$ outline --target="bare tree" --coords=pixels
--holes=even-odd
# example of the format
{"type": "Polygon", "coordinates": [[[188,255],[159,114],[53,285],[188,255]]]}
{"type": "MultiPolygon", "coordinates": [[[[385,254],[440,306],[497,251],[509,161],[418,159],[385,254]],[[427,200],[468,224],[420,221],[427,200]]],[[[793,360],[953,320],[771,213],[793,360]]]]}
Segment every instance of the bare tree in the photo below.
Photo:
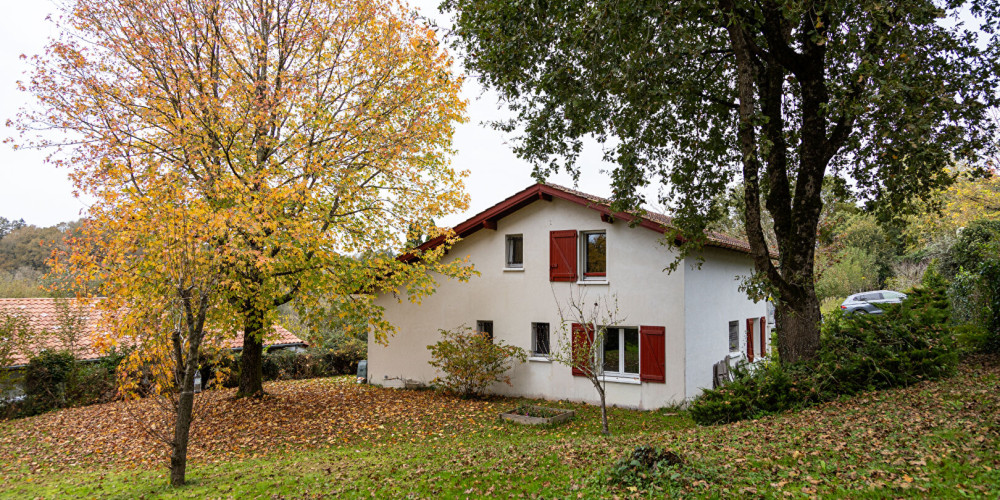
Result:
{"type": "Polygon", "coordinates": [[[600,296],[593,301],[588,298],[585,290],[581,289],[575,295],[571,288],[569,298],[564,306],[556,296],[556,301],[561,321],[560,333],[550,356],[551,360],[571,367],[574,375],[584,377],[591,382],[598,394],[600,402],[602,422],[602,433],[606,435],[610,434],[606,406],[606,386],[603,377],[603,349],[607,328],[624,322],[626,318],[621,316],[616,295],[600,296]]]}

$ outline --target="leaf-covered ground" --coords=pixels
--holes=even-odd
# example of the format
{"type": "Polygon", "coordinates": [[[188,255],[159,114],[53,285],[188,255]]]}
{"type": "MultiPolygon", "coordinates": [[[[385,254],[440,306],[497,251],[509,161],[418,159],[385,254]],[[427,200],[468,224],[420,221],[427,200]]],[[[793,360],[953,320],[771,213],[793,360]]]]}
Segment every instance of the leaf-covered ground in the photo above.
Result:
{"type": "Polygon", "coordinates": [[[201,412],[192,439],[190,485],[179,490],[166,487],[166,450],[129,422],[149,402],[112,404],[67,410],[0,425],[0,497],[94,496],[132,498],[143,496],[214,497],[323,497],[327,496],[432,497],[522,496],[559,497],[659,497],[680,492],[697,496],[806,497],[1000,497],[1000,363],[993,359],[965,363],[953,379],[847,399],[800,412],[718,427],[695,427],[683,413],[612,410],[612,438],[600,436],[597,409],[565,402],[544,404],[578,409],[577,420],[555,428],[531,428],[497,421],[497,412],[517,405],[520,400],[464,401],[429,391],[400,391],[361,386],[339,379],[272,383],[266,386],[272,397],[260,402],[231,399],[232,391],[211,391],[200,396],[201,412]],[[669,481],[641,489],[609,485],[605,473],[615,460],[641,443],[667,447],[684,457],[688,465],[669,481]]]}
{"type": "MultiPolygon", "coordinates": [[[[401,391],[354,384],[349,377],[266,383],[267,396],[264,400],[234,399],[235,389],[208,391],[197,396],[189,459],[199,464],[235,460],[267,454],[282,448],[304,449],[362,441],[373,442],[408,440],[434,441],[442,437],[465,433],[491,423],[497,413],[496,402],[469,401],[443,396],[432,391],[401,391]]],[[[155,425],[150,418],[158,409],[152,401],[140,400],[69,409],[0,425],[0,472],[50,470],[103,464],[118,467],[153,467],[165,464],[170,450],[154,438],[145,427],[155,425]]]]}

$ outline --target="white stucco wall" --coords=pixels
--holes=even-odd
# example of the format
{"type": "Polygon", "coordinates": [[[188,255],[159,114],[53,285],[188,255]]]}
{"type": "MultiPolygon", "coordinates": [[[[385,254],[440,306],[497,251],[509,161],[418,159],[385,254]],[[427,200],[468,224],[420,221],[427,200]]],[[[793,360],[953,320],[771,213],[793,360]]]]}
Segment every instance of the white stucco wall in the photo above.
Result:
{"type": "MultiPolygon", "coordinates": [[[[531,351],[532,322],[550,323],[553,350],[562,331],[558,300],[565,306],[571,294],[583,293],[592,301],[600,296],[616,295],[622,321],[617,326],[665,326],[665,383],[607,383],[608,404],[648,409],[679,402],[691,396],[687,388],[693,386],[686,380],[685,357],[692,353],[686,345],[684,325],[692,323],[686,320],[685,276],[691,271],[687,265],[670,274],[662,270],[674,260],[671,251],[660,243],[662,235],[642,227],[631,228],[624,222],[604,223],[597,211],[561,199],[535,202],[498,221],[496,230],[481,229],[455,245],[448,254],[452,258],[468,256],[481,275],[466,283],[442,279],[435,294],[422,300],[420,305],[410,303],[401,294],[382,293],[376,301],[385,308],[386,318],[400,330],[385,346],[369,341],[369,382],[398,387],[405,378],[429,383],[437,374],[428,364],[430,358],[427,346],[440,340],[438,329],[453,329],[463,324],[474,328],[477,320],[493,320],[495,338],[531,351]],[[549,282],[549,231],[569,229],[581,231],[604,230],[607,234],[607,285],[549,282]],[[505,271],[505,235],[523,234],[523,271],[505,271]]],[[[541,361],[530,361],[514,369],[511,386],[497,385],[491,389],[499,393],[542,398],[597,402],[597,393],[586,379],[572,376],[569,366],[541,361]]],[[[714,286],[728,285],[735,291],[737,285],[732,276],[714,286]]],[[[697,353],[702,358],[709,359],[711,353],[697,353]]]]}
{"type": "MultiPolygon", "coordinates": [[[[686,394],[689,399],[700,395],[703,388],[712,388],[713,364],[724,359],[728,354],[738,355],[746,352],[746,318],[758,318],[766,315],[766,301],[754,302],[747,298],[746,293],[739,290],[740,280],[752,273],[752,261],[749,255],[715,248],[706,248],[702,254],[704,258],[699,270],[697,257],[687,257],[685,264],[685,310],[687,338],[686,347],[686,394]],[[736,321],[739,326],[740,351],[729,352],[729,321],[736,321]]],[[[759,352],[759,324],[755,321],[755,352],[759,352]]]]}

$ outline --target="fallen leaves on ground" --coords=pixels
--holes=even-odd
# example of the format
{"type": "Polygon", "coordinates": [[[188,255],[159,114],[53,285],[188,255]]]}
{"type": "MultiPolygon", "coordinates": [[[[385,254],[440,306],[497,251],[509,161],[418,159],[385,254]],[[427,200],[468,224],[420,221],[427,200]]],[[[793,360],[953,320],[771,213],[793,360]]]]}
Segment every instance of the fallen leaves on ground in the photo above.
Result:
{"type": "MultiPolygon", "coordinates": [[[[305,448],[377,439],[389,444],[402,440],[433,440],[493,424],[499,411],[494,402],[463,400],[432,391],[397,390],[354,384],[342,378],[269,383],[264,386],[268,396],[262,399],[233,399],[234,389],[206,391],[198,395],[188,457],[195,462],[211,462],[260,456],[288,446],[305,448]]],[[[88,464],[104,464],[129,467],[166,464],[170,449],[142,428],[159,409],[151,400],[123,401],[64,410],[0,424],[0,470],[49,469],[88,464]]],[[[151,425],[168,434],[173,423],[155,418],[151,425]]]]}
{"type": "MultiPolygon", "coordinates": [[[[305,483],[293,491],[303,493],[314,487],[328,495],[381,493],[388,497],[417,496],[541,495],[545,497],[664,496],[664,490],[631,491],[595,481],[600,471],[641,443],[677,451],[697,473],[682,484],[685,492],[698,496],[795,496],[799,497],[996,496],[1000,459],[1000,359],[983,358],[964,363],[954,377],[895,390],[873,392],[800,411],[722,426],[693,428],[684,414],[611,409],[611,438],[599,435],[599,409],[566,402],[546,403],[578,410],[578,418],[563,426],[531,429],[497,421],[497,413],[519,404],[515,400],[468,401],[430,391],[393,390],[347,383],[344,378],[268,383],[269,397],[261,401],[232,399],[232,390],[210,391],[199,396],[198,419],[193,430],[191,458],[197,462],[235,462],[269,454],[265,462],[272,468],[268,475],[305,483]],[[298,455],[299,450],[325,447],[331,451],[298,455]],[[316,475],[334,480],[318,487],[316,475]]],[[[58,477],[52,470],[72,473],[72,465],[101,464],[112,470],[167,465],[167,448],[151,440],[130,421],[129,413],[150,407],[148,401],[76,408],[0,425],[0,478],[58,477]]],[[[247,487],[265,479],[247,471],[247,487]]],[[[206,496],[229,496],[228,490],[203,491],[206,496]]],[[[226,471],[217,484],[232,486],[226,471]]]]}
{"type": "MultiPolygon", "coordinates": [[[[981,465],[985,472],[991,473],[1000,466],[1000,361],[995,358],[976,358],[962,365],[957,376],[937,382],[926,382],[905,388],[874,392],[800,411],[722,426],[693,429],[678,437],[671,445],[696,461],[718,468],[722,493],[740,493],[736,488],[726,490],[727,483],[755,482],[782,492],[792,485],[809,497],[823,491],[849,490],[914,489],[917,494],[941,479],[927,472],[928,463],[946,469],[949,463],[981,465]]],[[[971,480],[958,486],[959,493],[977,495],[986,491],[986,485],[971,480]]],[[[997,484],[987,485],[995,490],[997,484]]]]}

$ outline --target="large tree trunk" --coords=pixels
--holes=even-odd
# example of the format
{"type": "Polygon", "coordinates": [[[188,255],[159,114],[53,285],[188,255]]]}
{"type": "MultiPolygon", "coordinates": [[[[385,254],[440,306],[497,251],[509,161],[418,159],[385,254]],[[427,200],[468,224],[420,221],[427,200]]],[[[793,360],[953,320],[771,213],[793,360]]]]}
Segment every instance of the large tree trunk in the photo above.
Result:
{"type": "Polygon", "coordinates": [[[236,397],[260,397],[264,395],[262,382],[263,344],[263,312],[255,308],[244,312],[243,350],[241,354],[239,386],[236,397]]]}
{"type": "Polygon", "coordinates": [[[181,486],[185,484],[186,465],[190,426],[192,422],[194,395],[194,381],[197,363],[189,361],[185,370],[181,391],[178,399],[174,433],[174,438],[172,442],[172,448],[170,481],[172,486],[181,486]]]}
{"type": "Polygon", "coordinates": [[[821,189],[826,167],[850,130],[846,122],[828,139],[824,107],[829,101],[823,65],[826,47],[810,39],[801,42],[806,46],[804,55],[795,54],[789,46],[792,26],[773,5],[765,8],[766,43],[771,50],[762,51],[757,48],[757,41],[743,30],[735,18],[741,15],[732,0],[719,0],[736,62],[739,124],[738,141],[743,163],[746,230],[756,269],[769,283],[776,302],[779,356],[782,363],[792,363],[814,357],[819,347],[821,315],[813,280],[815,236],[822,206],[821,189]],[[800,158],[793,189],[790,183],[783,101],[785,80],[788,73],[794,73],[801,91],[800,158]],[[772,215],[781,266],[774,265],[761,223],[762,170],[767,181],[763,190],[767,209],[772,215]],[[764,135],[763,147],[758,139],[758,131],[764,135]],[[761,116],[768,120],[758,127],[761,116]]]}
{"type": "Polygon", "coordinates": [[[821,318],[820,306],[813,287],[809,285],[798,297],[789,297],[778,302],[775,309],[775,319],[778,332],[778,350],[779,358],[784,364],[812,358],[818,350],[820,342],[819,329],[821,318]]]}

